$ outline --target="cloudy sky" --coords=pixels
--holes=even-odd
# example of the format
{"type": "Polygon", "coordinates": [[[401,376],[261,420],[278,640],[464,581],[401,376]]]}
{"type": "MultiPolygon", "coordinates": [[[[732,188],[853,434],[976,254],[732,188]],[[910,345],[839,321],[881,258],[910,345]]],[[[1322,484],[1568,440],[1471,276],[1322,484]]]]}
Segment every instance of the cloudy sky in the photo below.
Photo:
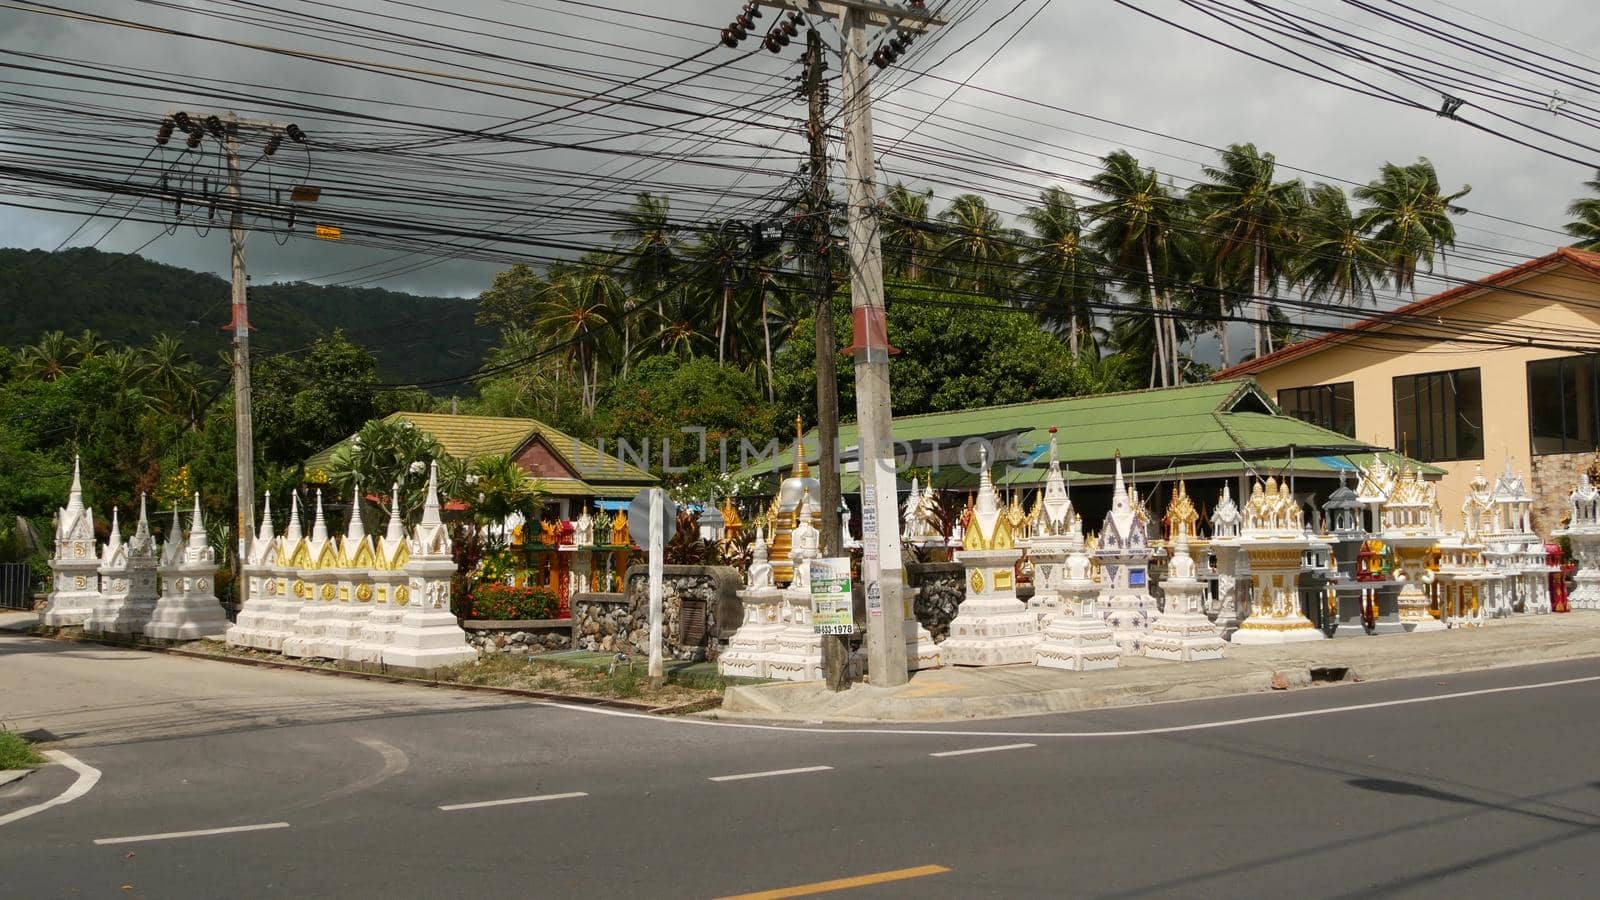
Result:
{"type": "MultiPolygon", "coordinates": [[[[342,4],[213,0],[56,0],[42,12],[0,11],[4,99],[37,98],[38,109],[0,113],[0,162],[42,169],[89,157],[79,129],[125,149],[97,157],[101,178],[152,184],[178,155],[171,149],[144,159],[156,122],[175,105],[219,108],[224,87],[245,114],[304,120],[315,139],[308,176],[287,150],[274,171],[252,170],[265,190],[304,180],[324,185],[330,209],[378,210],[447,232],[497,230],[539,241],[491,244],[443,233],[425,240],[492,256],[489,261],[417,256],[392,239],[330,243],[297,236],[280,246],[264,231],[252,235],[249,254],[255,281],[300,279],[374,285],[421,293],[472,296],[512,257],[558,255],[606,239],[597,212],[617,206],[630,177],[696,188],[677,210],[709,219],[751,211],[786,189],[800,138],[784,125],[803,110],[783,97],[783,79],[797,72],[798,48],[749,58],[715,45],[715,31],[738,11],[735,0],[625,0],[595,5],[562,0],[361,0],[342,4]],[[397,158],[397,145],[436,140],[437,129],[492,129],[532,114],[543,118],[526,134],[550,143],[477,155],[482,147],[458,143],[401,152],[439,155],[397,158]],[[726,67],[594,117],[592,103],[554,114],[550,108],[641,75],[648,80],[611,95],[619,98],[721,64],[726,67]],[[50,106],[58,103],[92,117],[51,126],[50,106]],[[43,14],[49,10],[115,17],[120,24],[43,14]],[[386,66],[377,72],[329,62],[327,56],[386,66]],[[682,152],[684,160],[642,159],[628,152],[682,152]],[[654,69],[708,50],[693,62],[655,77],[654,69]],[[653,123],[673,126],[639,138],[625,133],[653,123]],[[135,27],[153,25],[197,36],[152,33],[135,27]],[[725,203],[703,190],[731,184],[725,203]],[[605,152],[565,149],[585,140],[605,152]],[[23,124],[57,131],[47,139],[23,124]]],[[[975,187],[1008,214],[1046,183],[1092,177],[1094,158],[1121,145],[1183,186],[1215,155],[1204,147],[1251,141],[1314,179],[1369,180],[1383,162],[1432,158],[1448,190],[1470,183],[1460,274],[1472,275],[1555,247],[1566,207],[1600,161],[1600,131],[1568,114],[1600,107],[1599,24],[1593,0],[1413,0],[1372,4],[1420,20],[1423,12],[1502,38],[1507,55],[1547,66],[1544,72],[1521,71],[1367,14],[1346,0],[1263,0],[1262,4],[1467,71],[1509,96],[1548,96],[1557,89],[1570,105],[1561,115],[1472,98],[1460,113],[1581,161],[1565,161],[1428,113],[1389,104],[1273,67],[1127,8],[1137,6],[1222,41],[1313,69],[1176,0],[949,0],[954,24],[917,45],[906,63],[939,78],[891,70],[880,81],[878,144],[886,176],[922,179],[942,199],[975,187]]],[[[64,240],[215,272],[228,268],[224,236],[137,222],[162,212],[151,200],[106,234],[114,219],[95,220],[69,238],[85,217],[22,207],[92,210],[104,195],[28,197],[0,177],[0,245],[51,249],[64,240]]],[[[1351,74],[1432,107],[1439,92],[1321,52],[1325,75],[1351,74]]]]}

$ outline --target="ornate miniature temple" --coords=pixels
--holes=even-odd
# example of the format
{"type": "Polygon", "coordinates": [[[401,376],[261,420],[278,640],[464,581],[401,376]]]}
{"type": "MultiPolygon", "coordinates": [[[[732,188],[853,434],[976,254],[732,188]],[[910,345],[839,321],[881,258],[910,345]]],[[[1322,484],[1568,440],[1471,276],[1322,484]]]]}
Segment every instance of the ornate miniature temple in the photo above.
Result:
{"type": "Polygon", "coordinates": [[[1003,513],[991,476],[987,451],[980,451],[980,483],[960,552],[955,557],[965,568],[967,594],[950,626],[950,636],[942,646],[945,662],[952,665],[989,666],[1033,661],[1034,646],[1039,642],[1038,615],[1015,597],[1015,566],[1021,555],[1011,525],[1003,513]]]}
{"type": "Polygon", "coordinates": [[[1265,483],[1257,481],[1242,514],[1241,545],[1249,560],[1252,593],[1249,613],[1231,639],[1236,644],[1264,644],[1319,640],[1326,638],[1301,612],[1298,591],[1298,577],[1302,567],[1303,555],[1310,542],[1304,530],[1303,511],[1290,494],[1288,485],[1270,477],[1265,483]]]}

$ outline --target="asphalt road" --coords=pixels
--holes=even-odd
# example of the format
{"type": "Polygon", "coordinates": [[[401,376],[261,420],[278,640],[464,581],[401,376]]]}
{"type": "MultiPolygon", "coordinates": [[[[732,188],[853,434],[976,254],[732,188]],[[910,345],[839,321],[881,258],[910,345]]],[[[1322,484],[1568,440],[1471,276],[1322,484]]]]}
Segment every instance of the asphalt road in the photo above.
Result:
{"type": "MultiPolygon", "coordinates": [[[[59,747],[102,775],[83,797],[0,826],[0,894],[16,897],[717,897],[858,878],[842,897],[1322,897],[1353,896],[1588,897],[1600,868],[1600,659],[1433,679],[1345,685],[1280,694],[907,730],[745,727],[651,718],[114,651],[0,636],[0,721],[67,736],[59,747]]],[[[74,773],[56,765],[0,791],[0,818],[72,785],[74,773]]]]}

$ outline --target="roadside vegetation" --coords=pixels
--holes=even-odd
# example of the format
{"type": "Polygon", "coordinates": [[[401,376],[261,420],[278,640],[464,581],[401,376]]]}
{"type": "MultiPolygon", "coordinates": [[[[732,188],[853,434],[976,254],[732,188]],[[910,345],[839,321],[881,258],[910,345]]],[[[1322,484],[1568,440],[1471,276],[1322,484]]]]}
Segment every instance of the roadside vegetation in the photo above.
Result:
{"type": "Polygon", "coordinates": [[[27,739],[11,731],[0,729],[0,771],[35,768],[44,764],[45,760],[27,739]]]}

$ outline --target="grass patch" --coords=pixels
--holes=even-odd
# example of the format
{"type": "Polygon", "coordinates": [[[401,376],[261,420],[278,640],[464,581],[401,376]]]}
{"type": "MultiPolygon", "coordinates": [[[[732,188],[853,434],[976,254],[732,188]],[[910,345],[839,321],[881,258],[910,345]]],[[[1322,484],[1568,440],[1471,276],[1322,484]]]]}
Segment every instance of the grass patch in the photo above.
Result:
{"type": "Polygon", "coordinates": [[[26,739],[10,731],[0,730],[0,770],[28,769],[35,768],[43,764],[45,760],[26,739]]]}

